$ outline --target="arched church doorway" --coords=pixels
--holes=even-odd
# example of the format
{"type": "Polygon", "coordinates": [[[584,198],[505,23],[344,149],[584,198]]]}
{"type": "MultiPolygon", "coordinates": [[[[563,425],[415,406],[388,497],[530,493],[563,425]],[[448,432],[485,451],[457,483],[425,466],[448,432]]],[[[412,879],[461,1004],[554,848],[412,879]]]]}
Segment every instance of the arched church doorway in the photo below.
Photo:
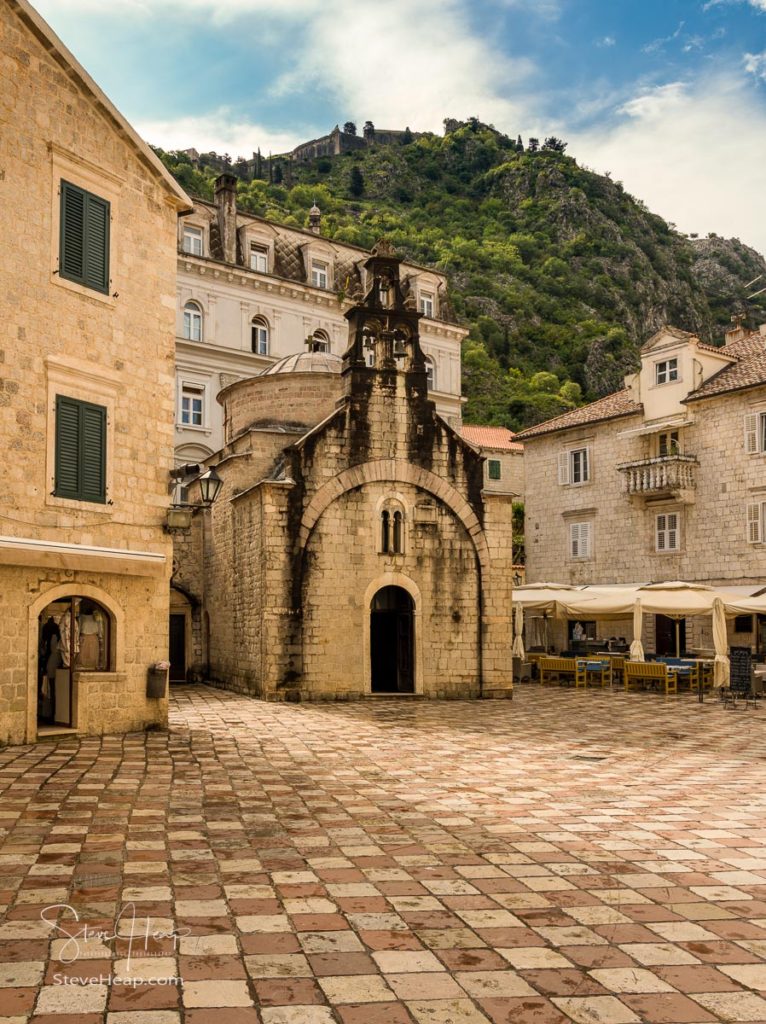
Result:
{"type": "Polygon", "coordinates": [[[370,630],[371,686],[372,693],[414,693],[414,603],[410,595],[403,588],[396,586],[387,586],[378,590],[371,601],[370,630]]]}
{"type": "Polygon", "coordinates": [[[112,649],[111,617],[106,609],[90,598],[74,595],[58,599],[45,607],[38,617],[38,665],[37,712],[38,726],[54,725],[74,727],[76,720],[76,706],[75,677],[84,672],[102,672],[111,670],[112,649]]]}

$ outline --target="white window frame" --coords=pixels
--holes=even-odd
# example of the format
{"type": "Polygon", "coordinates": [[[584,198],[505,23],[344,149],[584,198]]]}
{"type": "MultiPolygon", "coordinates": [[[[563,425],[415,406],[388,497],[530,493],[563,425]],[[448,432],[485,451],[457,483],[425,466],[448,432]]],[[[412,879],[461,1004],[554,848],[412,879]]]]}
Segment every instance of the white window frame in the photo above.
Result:
{"type": "Polygon", "coordinates": [[[669,357],[667,359],[655,362],[654,366],[655,370],[655,386],[661,386],[670,383],[677,383],[680,379],[680,370],[678,357],[669,357]]]}
{"type": "Polygon", "coordinates": [[[420,311],[426,318],[433,319],[434,315],[434,296],[430,293],[420,293],[420,311]]]}
{"type": "Polygon", "coordinates": [[[320,349],[315,349],[316,351],[329,352],[331,351],[331,345],[329,335],[322,329],[317,329],[312,334],[312,339],[315,344],[318,344],[324,346],[320,349]]]}
{"type": "Polygon", "coordinates": [[[660,554],[675,553],[681,551],[681,513],[677,510],[671,510],[655,514],[655,551],[660,554]]]}
{"type": "Polygon", "coordinates": [[[269,252],[268,247],[260,243],[250,242],[250,269],[259,273],[269,273],[269,252]]]}
{"type": "Polygon", "coordinates": [[[569,554],[571,559],[588,559],[592,557],[593,545],[593,533],[592,522],[588,521],[584,522],[574,522],[569,524],[569,554]]]}
{"type": "Polygon", "coordinates": [[[256,316],[251,319],[251,349],[254,354],[261,355],[268,355],[270,350],[270,328],[268,323],[264,317],[256,316]]]}
{"type": "Polygon", "coordinates": [[[681,450],[680,443],[680,435],[678,430],[669,430],[657,433],[657,453],[658,457],[667,458],[680,454],[681,450]]]}
{"type": "Polygon", "coordinates": [[[179,425],[185,428],[204,429],[206,425],[205,420],[205,385],[190,381],[181,381],[179,401],[179,425]],[[195,416],[199,416],[199,422],[195,422],[195,416]]]}
{"type": "Polygon", "coordinates": [[[570,449],[559,453],[558,466],[558,479],[559,485],[582,486],[590,482],[592,478],[592,449],[588,445],[570,449]]]}
{"type": "Polygon", "coordinates": [[[319,288],[327,291],[329,287],[329,264],[324,261],[316,259],[312,259],[311,264],[311,283],[313,287],[319,288]]]}
{"type": "Polygon", "coordinates": [[[184,304],[183,311],[183,335],[184,339],[196,342],[202,342],[204,334],[203,312],[198,303],[193,300],[189,300],[184,304]]]}
{"type": "Polygon", "coordinates": [[[430,356],[426,356],[424,360],[426,373],[427,385],[429,391],[436,391],[437,373],[435,360],[430,356]]]}
{"type": "Polygon", "coordinates": [[[744,449],[747,454],[760,454],[766,451],[766,411],[760,411],[746,414],[744,418],[744,449]]]}
{"type": "Polygon", "coordinates": [[[203,256],[204,252],[204,233],[203,229],[192,225],[184,225],[183,229],[182,246],[183,252],[190,255],[203,256]]]}
{"type": "Polygon", "coordinates": [[[763,543],[766,532],[766,501],[757,501],[755,502],[749,502],[746,507],[746,539],[749,544],[758,544],[763,543]]]}

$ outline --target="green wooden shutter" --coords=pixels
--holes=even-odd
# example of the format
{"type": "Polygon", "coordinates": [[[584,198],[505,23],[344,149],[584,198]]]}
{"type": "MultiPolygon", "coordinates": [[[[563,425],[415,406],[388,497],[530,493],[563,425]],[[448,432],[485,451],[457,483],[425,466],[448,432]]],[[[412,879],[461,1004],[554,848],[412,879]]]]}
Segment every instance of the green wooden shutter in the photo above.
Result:
{"type": "Polygon", "coordinates": [[[96,502],[105,502],[105,474],[106,408],[81,402],[80,418],[81,482],[81,500],[96,502]]]}
{"type": "Polygon", "coordinates": [[[105,293],[109,291],[109,227],[110,203],[92,194],[87,194],[85,209],[85,229],[84,238],[85,264],[84,283],[88,286],[105,293]]]}
{"type": "Polygon", "coordinates": [[[61,186],[61,216],[59,272],[63,277],[107,294],[109,289],[109,236],[110,206],[109,202],[62,179],[61,186]]]}
{"type": "Polygon", "coordinates": [[[55,490],[57,496],[78,500],[102,503],[106,502],[106,411],[104,407],[63,396],[56,397],[55,490]]]}
{"type": "Polygon", "coordinates": [[[81,283],[84,278],[85,255],[84,236],[86,192],[66,181],[61,181],[60,266],[60,275],[81,283]]]}
{"type": "Polygon", "coordinates": [[[57,396],[56,403],[55,475],[55,492],[57,496],[76,499],[80,493],[80,422],[79,403],[72,399],[62,396],[57,396]]]}

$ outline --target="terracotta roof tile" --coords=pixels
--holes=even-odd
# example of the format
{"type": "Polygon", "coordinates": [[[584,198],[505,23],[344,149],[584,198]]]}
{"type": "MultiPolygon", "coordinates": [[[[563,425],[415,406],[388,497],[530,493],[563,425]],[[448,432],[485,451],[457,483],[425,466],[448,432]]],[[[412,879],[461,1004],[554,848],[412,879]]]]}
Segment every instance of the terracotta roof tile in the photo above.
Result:
{"type": "Polygon", "coordinates": [[[524,440],[545,434],[643,412],[643,406],[633,400],[629,389],[623,389],[582,407],[575,409],[527,429],[516,435],[517,439],[524,440]]]}
{"type": "Polygon", "coordinates": [[[766,336],[756,331],[726,346],[718,351],[737,360],[725,367],[705,382],[688,396],[686,401],[690,402],[730,392],[766,384],[766,336]]]}
{"type": "Polygon", "coordinates": [[[461,430],[462,437],[470,443],[477,446],[512,451],[523,451],[523,445],[514,441],[515,433],[504,427],[500,427],[473,425],[464,425],[461,430]]]}

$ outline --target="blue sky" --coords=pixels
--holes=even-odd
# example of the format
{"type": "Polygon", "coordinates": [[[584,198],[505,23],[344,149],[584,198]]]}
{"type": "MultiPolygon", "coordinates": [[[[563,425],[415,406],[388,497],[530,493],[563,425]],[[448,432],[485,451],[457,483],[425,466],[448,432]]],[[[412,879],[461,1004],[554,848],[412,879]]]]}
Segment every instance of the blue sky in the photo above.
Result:
{"type": "Polygon", "coordinates": [[[378,126],[440,131],[443,118],[475,115],[512,134],[561,135],[580,162],[623,181],[628,190],[685,231],[735,235],[766,253],[766,0],[224,0],[37,0],[38,9],[117,105],[150,142],[170,148],[195,146],[236,155],[284,150],[347,119],[374,121],[378,126]]]}

